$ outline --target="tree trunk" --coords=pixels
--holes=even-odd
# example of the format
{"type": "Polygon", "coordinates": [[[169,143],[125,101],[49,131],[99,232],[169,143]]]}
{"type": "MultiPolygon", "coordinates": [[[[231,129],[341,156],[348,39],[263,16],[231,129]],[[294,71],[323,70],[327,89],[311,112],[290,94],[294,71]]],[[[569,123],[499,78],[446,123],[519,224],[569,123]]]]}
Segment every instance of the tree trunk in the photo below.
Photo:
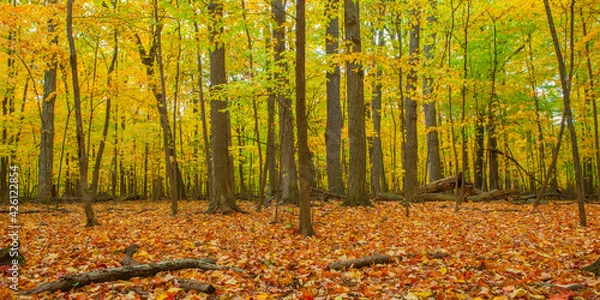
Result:
{"type": "MultiPolygon", "coordinates": [[[[229,130],[228,113],[225,111],[227,107],[227,98],[220,95],[223,85],[227,84],[225,65],[225,51],[222,43],[217,39],[223,32],[223,24],[214,21],[210,25],[210,43],[216,46],[210,51],[210,68],[211,100],[210,104],[211,110],[211,133],[212,141],[211,145],[212,161],[212,195],[210,204],[207,211],[209,213],[238,211],[242,211],[236,204],[234,196],[233,183],[230,176],[233,172],[229,154],[229,130]]],[[[215,18],[212,20],[221,20],[223,15],[223,4],[217,0],[212,0],[209,5],[210,14],[215,18]]]]}
{"type": "MultiPolygon", "coordinates": [[[[493,57],[491,73],[491,86],[490,99],[488,105],[488,142],[487,147],[490,149],[497,149],[498,146],[496,128],[497,102],[496,83],[498,61],[497,38],[496,21],[494,18],[493,23],[493,52],[492,57],[493,57]]],[[[499,175],[499,170],[498,157],[496,151],[488,151],[489,175],[489,189],[492,190],[500,188],[499,175]]]]}
{"type": "Polygon", "coordinates": [[[407,94],[404,99],[406,111],[405,122],[406,127],[404,149],[404,162],[403,166],[405,171],[405,183],[404,187],[406,200],[409,202],[413,202],[417,201],[419,183],[418,182],[418,145],[417,122],[417,104],[415,98],[417,95],[417,86],[418,78],[416,69],[419,58],[420,30],[420,24],[418,23],[419,11],[415,9],[412,11],[413,19],[411,26],[409,48],[410,55],[409,62],[411,68],[407,76],[407,83],[406,88],[407,94]]]}
{"type": "MultiPolygon", "coordinates": [[[[41,128],[39,166],[38,189],[38,196],[41,202],[49,202],[52,197],[53,178],[54,138],[54,109],[56,97],[56,75],[57,65],[55,55],[52,55],[47,69],[44,73],[44,88],[41,121],[41,128]]],[[[48,22],[48,31],[50,35],[54,34],[56,25],[55,20],[51,19],[48,22]]],[[[50,44],[58,45],[58,39],[55,35],[50,44]]],[[[57,0],[51,0],[47,5],[55,5],[57,0]]]]}
{"type": "MultiPolygon", "coordinates": [[[[348,195],[344,204],[350,206],[363,206],[372,205],[368,197],[366,178],[366,138],[365,117],[364,94],[364,73],[361,63],[355,60],[346,61],[347,79],[348,121],[348,129],[350,153],[349,163],[348,186],[348,195]]],[[[345,28],[346,38],[350,48],[350,52],[360,54],[361,48],[359,0],[345,0],[344,12],[345,18],[345,28]]]]}
{"type": "MultiPolygon", "coordinates": [[[[294,133],[294,128],[292,110],[292,103],[287,90],[280,90],[278,93],[279,111],[280,133],[280,161],[281,173],[280,177],[281,195],[282,202],[298,204],[299,199],[298,182],[298,177],[295,162],[294,133]]],[[[273,10],[277,25],[277,28],[274,33],[274,38],[276,39],[275,62],[284,73],[288,67],[287,62],[283,56],[285,49],[285,28],[286,16],[285,7],[282,0],[275,0],[273,6],[273,10]]],[[[282,73],[278,72],[276,78],[281,86],[287,86],[288,79],[282,73]]]]}
{"type": "MultiPolygon", "coordinates": [[[[427,148],[427,166],[429,182],[441,179],[442,177],[442,172],[439,148],[439,140],[437,128],[437,118],[436,103],[433,98],[433,78],[430,76],[425,76],[423,84],[423,95],[426,100],[424,107],[426,128],[428,129],[426,136],[427,148]]],[[[432,66],[433,50],[436,41],[436,37],[434,28],[436,21],[436,17],[430,14],[427,18],[430,33],[429,38],[429,42],[425,45],[423,50],[426,62],[427,65],[432,66]]],[[[430,1],[432,11],[435,11],[436,0],[430,1]]]]}
{"type": "MultiPolygon", "coordinates": [[[[327,101],[327,119],[325,136],[326,144],[327,175],[328,177],[328,189],[333,193],[344,194],[344,187],[341,160],[341,139],[343,124],[343,119],[340,102],[340,82],[341,80],[340,67],[336,62],[330,62],[332,69],[326,73],[327,83],[326,87],[327,101]]],[[[326,54],[329,58],[337,53],[339,34],[339,20],[337,16],[337,12],[339,7],[339,0],[327,0],[327,11],[331,13],[325,16],[329,19],[326,30],[326,54]]]]}
{"type": "Polygon", "coordinates": [[[576,132],[573,122],[573,118],[570,103],[570,97],[573,72],[574,70],[574,42],[573,38],[574,26],[574,6],[575,0],[572,0],[570,4],[570,27],[569,34],[570,56],[569,72],[567,75],[567,70],[560,47],[557,33],[555,28],[550,5],[548,0],[544,0],[545,9],[551,34],[555,52],[557,59],[563,97],[565,119],[568,127],[571,140],[572,156],[574,166],[579,219],[580,226],[585,227],[587,224],[584,203],[584,198],[583,177],[580,160],[576,132]]]}
{"type": "Polygon", "coordinates": [[[306,109],[306,87],[305,64],[306,27],[305,10],[305,0],[296,0],[296,66],[295,70],[296,86],[296,112],[298,128],[298,145],[299,159],[300,181],[300,203],[299,232],[304,236],[311,236],[315,234],[312,224],[310,206],[312,173],[311,166],[311,154],[308,145],[308,123],[306,109]]]}
{"type": "MultiPolygon", "coordinates": [[[[385,179],[385,174],[382,149],[381,140],[381,129],[382,85],[381,81],[382,73],[381,67],[377,66],[373,91],[373,95],[371,103],[373,129],[374,133],[372,139],[371,152],[371,182],[372,192],[375,196],[382,192],[387,192],[387,187],[385,179]]],[[[374,34],[375,42],[378,49],[381,49],[385,44],[384,30],[380,29],[374,34]]],[[[379,18],[383,18],[385,11],[382,7],[379,12],[379,18]]]]}
{"type": "Polygon", "coordinates": [[[162,57],[162,43],[161,39],[162,31],[162,20],[159,19],[158,12],[158,0],[154,0],[154,21],[156,28],[154,34],[156,52],[153,52],[153,57],[157,62],[159,71],[160,89],[154,84],[151,84],[157,103],[163,139],[163,149],[165,156],[165,162],[169,186],[171,205],[171,213],[173,216],[177,215],[178,209],[178,199],[180,195],[180,183],[178,179],[180,178],[175,150],[174,132],[172,132],[169,123],[166,99],[166,87],[163,62],[162,57]]]}
{"type": "Polygon", "coordinates": [[[202,59],[200,51],[199,27],[195,17],[194,20],[195,37],[196,41],[196,54],[198,78],[198,89],[199,93],[198,98],[198,104],[200,108],[200,112],[202,125],[202,131],[204,146],[204,163],[207,169],[206,187],[207,187],[206,195],[207,199],[211,199],[212,191],[212,166],[211,159],[209,135],[207,123],[208,123],[206,113],[204,92],[202,59]]]}
{"type": "MultiPolygon", "coordinates": [[[[469,53],[468,48],[469,44],[468,35],[468,29],[470,17],[470,2],[466,1],[466,18],[463,30],[463,83],[461,89],[461,151],[462,165],[461,167],[462,171],[457,173],[464,178],[468,178],[468,165],[467,144],[467,140],[465,128],[466,110],[467,85],[468,71],[468,55],[469,53]]],[[[461,192],[457,193],[455,205],[455,211],[458,211],[464,196],[464,189],[461,189],[461,192]]]]}
{"type": "Polygon", "coordinates": [[[92,200],[89,193],[88,186],[88,159],[85,146],[85,139],[83,129],[83,123],[81,111],[81,103],[79,85],[77,59],[72,24],[72,12],[73,0],[68,0],[67,5],[67,16],[66,20],[67,26],[67,35],[69,47],[71,72],[75,114],[76,120],[76,136],[78,148],[79,174],[79,189],[82,196],[87,227],[99,225],[99,224],[94,215],[92,204],[92,200]]]}

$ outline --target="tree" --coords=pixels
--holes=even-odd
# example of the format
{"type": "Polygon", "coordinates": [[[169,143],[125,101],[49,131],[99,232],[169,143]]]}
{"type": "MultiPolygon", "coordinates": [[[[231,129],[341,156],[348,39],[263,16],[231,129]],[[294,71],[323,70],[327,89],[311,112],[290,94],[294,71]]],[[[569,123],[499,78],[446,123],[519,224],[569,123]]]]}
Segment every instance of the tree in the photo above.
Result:
{"type": "MultiPolygon", "coordinates": [[[[348,119],[349,149],[350,153],[349,162],[348,187],[348,194],[344,205],[353,206],[363,206],[372,205],[368,197],[366,178],[366,140],[365,117],[364,92],[364,71],[360,62],[354,58],[346,62],[347,78],[348,119]]],[[[345,0],[344,5],[344,14],[346,41],[349,46],[349,52],[353,54],[360,54],[361,50],[359,0],[345,0]]]]}
{"type": "Polygon", "coordinates": [[[405,141],[403,151],[403,165],[405,173],[404,189],[407,202],[413,202],[417,199],[418,193],[418,146],[417,123],[417,104],[415,99],[417,96],[417,87],[418,77],[416,69],[419,58],[420,34],[419,11],[415,8],[412,12],[413,16],[413,20],[411,24],[409,47],[409,63],[411,68],[407,76],[405,103],[405,141]]]}
{"type": "MultiPolygon", "coordinates": [[[[328,187],[331,192],[341,194],[344,192],[344,188],[341,161],[341,139],[343,123],[343,119],[340,102],[340,79],[341,81],[340,66],[336,63],[330,63],[326,76],[327,80],[326,86],[327,108],[327,119],[325,136],[326,144],[326,151],[328,187]]],[[[326,30],[326,55],[330,58],[337,52],[339,35],[339,19],[337,16],[337,12],[339,5],[339,0],[328,0],[326,3],[326,16],[329,20],[326,30]]]]}
{"type": "MultiPolygon", "coordinates": [[[[38,191],[38,196],[41,201],[49,201],[53,195],[53,166],[54,136],[55,132],[54,127],[54,119],[55,111],[54,111],[56,96],[56,73],[57,67],[56,56],[52,55],[48,64],[47,69],[44,73],[44,87],[41,119],[41,130],[39,164],[38,191]]],[[[52,17],[48,22],[48,32],[52,38],[51,44],[58,45],[58,37],[55,33],[56,24],[52,17]]],[[[57,2],[54,0],[49,2],[49,5],[53,5],[57,2]]]]}
{"type": "MultiPolygon", "coordinates": [[[[383,159],[383,153],[381,139],[381,111],[383,94],[382,96],[382,74],[383,76],[382,66],[378,64],[375,76],[375,80],[371,105],[372,120],[374,133],[372,139],[372,143],[370,151],[371,155],[371,185],[373,190],[373,194],[378,195],[379,193],[388,191],[385,179],[385,171],[383,159]]],[[[385,37],[383,28],[375,30],[374,38],[378,53],[381,52],[385,42],[385,37]]],[[[378,18],[381,19],[385,14],[385,8],[379,8],[379,14],[378,18]]]]}
{"type": "Polygon", "coordinates": [[[296,66],[295,70],[296,74],[296,111],[298,127],[298,143],[299,159],[300,181],[300,203],[299,232],[304,236],[311,236],[315,234],[312,224],[310,211],[311,183],[313,174],[311,168],[311,154],[308,145],[308,123],[306,111],[306,86],[305,63],[306,26],[305,11],[305,0],[297,0],[296,5],[296,66]]]}
{"type": "Polygon", "coordinates": [[[211,86],[210,90],[211,94],[210,108],[211,118],[211,133],[212,173],[212,195],[207,213],[241,211],[235,202],[233,184],[231,176],[233,170],[230,161],[228,140],[230,127],[229,126],[227,107],[227,99],[222,93],[223,85],[227,84],[225,65],[225,51],[223,43],[219,38],[223,33],[223,4],[218,0],[211,0],[209,4],[209,11],[211,16],[210,31],[210,41],[211,45],[210,58],[210,82],[211,86]]]}
{"type": "MultiPolygon", "coordinates": [[[[426,103],[424,105],[425,119],[427,131],[426,137],[427,147],[427,166],[429,183],[442,178],[442,172],[439,145],[439,138],[437,126],[437,113],[435,100],[431,99],[433,97],[433,79],[431,75],[425,76],[423,84],[423,94],[426,99],[426,103]]],[[[433,12],[436,5],[435,1],[430,1],[432,10],[427,17],[430,32],[428,40],[423,49],[427,65],[430,65],[433,57],[433,49],[436,41],[435,30],[433,27],[436,22],[436,18],[433,12]]]]}
{"type": "Polygon", "coordinates": [[[181,177],[178,166],[175,148],[175,142],[174,138],[175,126],[171,132],[168,116],[166,96],[166,87],[164,69],[162,50],[162,30],[163,26],[158,14],[158,0],[154,0],[154,22],[156,27],[153,38],[156,45],[155,59],[158,65],[160,84],[160,90],[153,83],[153,89],[157,102],[163,138],[163,150],[165,154],[165,163],[170,186],[171,210],[171,215],[176,215],[178,211],[178,199],[180,195],[180,189],[183,189],[183,184],[180,185],[181,177]]]}
{"type": "Polygon", "coordinates": [[[294,131],[292,109],[292,102],[285,88],[289,79],[284,75],[288,66],[287,62],[284,57],[285,45],[285,31],[286,13],[284,4],[282,0],[274,0],[271,5],[272,12],[276,22],[276,27],[273,33],[273,37],[275,40],[275,50],[274,57],[276,73],[275,78],[278,84],[278,92],[277,100],[279,104],[280,140],[280,163],[281,173],[280,177],[281,197],[282,202],[287,203],[298,203],[298,177],[295,162],[294,135],[294,131]]]}
{"type": "Polygon", "coordinates": [[[574,69],[574,17],[574,12],[575,0],[571,0],[570,5],[570,17],[569,42],[570,48],[569,67],[570,69],[568,73],[561,50],[557,32],[554,23],[550,5],[548,0],[544,0],[545,10],[557,60],[563,99],[565,119],[568,127],[571,140],[571,146],[575,175],[575,179],[580,226],[586,227],[587,224],[584,203],[584,189],[583,184],[584,182],[581,167],[576,131],[573,122],[573,118],[571,108],[571,88],[574,69]]]}
{"type": "Polygon", "coordinates": [[[66,23],[67,36],[69,47],[72,84],[74,103],[74,108],[76,119],[76,136],[78,148],[79,175],[79,189],[82,196],[85,215],[86,217],[86,226],[88,227],[100,225],[96,219],[93,212],[92,203],[88,188],[88,157],[85,148],[85,139],[83,129],[83,124],[81,110],[81,101],[78,74],[77,57],[74,41],[72,18],[73,0],[68,0],[67,5],[67,14],[66,23]]]}

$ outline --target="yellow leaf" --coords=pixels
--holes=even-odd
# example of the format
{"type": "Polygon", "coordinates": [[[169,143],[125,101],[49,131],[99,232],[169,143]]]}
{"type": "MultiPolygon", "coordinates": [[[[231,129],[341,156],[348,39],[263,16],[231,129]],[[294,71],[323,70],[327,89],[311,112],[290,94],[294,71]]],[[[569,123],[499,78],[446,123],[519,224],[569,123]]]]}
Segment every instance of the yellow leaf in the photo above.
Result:
{"type": "Polygon", "coordinates": [[[439,272],[443,275],[445,275],[447,273],[447,269],[448,268],[444,267],[440,269],[439,268],[439,272]]]}
{"type": "Polygon", "coordinates": [[[169,297],[168,293],[164,292],[160,294],[156,297],[156,300],[164,300],[169,298],[170,296],[169,297]]]}
{"type": "Polygon", "coordinates": [[[414,292],[416,293],[412,293],[416,296],[422,299],[425,298],[429,297],[433,294],[430,292],[414,292]]]}

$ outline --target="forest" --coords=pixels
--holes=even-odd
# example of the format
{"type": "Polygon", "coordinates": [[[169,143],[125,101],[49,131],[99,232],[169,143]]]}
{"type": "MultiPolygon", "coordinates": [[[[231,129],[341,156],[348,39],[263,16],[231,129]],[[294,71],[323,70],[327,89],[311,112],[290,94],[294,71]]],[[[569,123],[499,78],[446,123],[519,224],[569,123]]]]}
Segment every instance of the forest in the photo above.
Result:
{"type": "Polygon", "coordinates": [[[598,299],[600,292],[600,153],[597,100],[600,72],[600,2],[593,0],[326,0],[322,1],[252,0],[97,0],[37,1],[5,0],[0,5],[0,209],[3,237],[0,243],[0,299],[583,299],[598,299]]]}

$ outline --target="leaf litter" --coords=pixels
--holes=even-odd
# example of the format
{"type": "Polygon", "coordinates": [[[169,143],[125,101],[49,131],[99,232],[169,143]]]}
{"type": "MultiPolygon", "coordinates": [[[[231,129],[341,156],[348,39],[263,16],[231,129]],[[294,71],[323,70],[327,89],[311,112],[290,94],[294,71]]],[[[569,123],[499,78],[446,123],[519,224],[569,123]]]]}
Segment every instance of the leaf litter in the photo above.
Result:
{"type": "MultiPolygon", "coordinates": [[[[400,203],[388,202],[378,203],[372,208],[347,208],[334,201],[312,208],[317,237],[304,238],[297,233],[298,209],[293,207],[279,208],[279,219],[275,222],[275,207],[270,207],[259,213],[220,215],[205,215],[207,202],[181,201],[179,216],[169,216],[169,203],[144,201],[94,205],[102,227],[83,228],[83,212],[78,205],[64,205],[71,213],[54,212],[19,215],[21,251],[28,263],[19,269],[19,290],[27,290],[67,275],[120,266],[124,249],[134,243],[141,247],[133,258],[141,264],[188,257],[200,258],[212,257],[221,265],[244,269],[246,271],[222,270],[206,271],[190,269],[160,273],[152,277],[94,284],[69,291],[25,296],[8,289],[7,267],[1,267],[0,299],[297,299],[600,299],[600,279],[578,269],[600,257],[600,205],[587,205],[588,228],[579,228],[576,205],[545,205],[532,215],[529,206],[517,206],[504,202],[467,204],[465,209],[455,213],[451,205],[440,203],[414,204],[407,219],[400,203]],[[375,254],[386,254],[394,257],[391,264],[339,271],[328,270],[327,265],[336,261],[357,258],[375,254]],[[217,290],[214,295],[199,294],[194,291],[185,292],[172,281],[175,276],[213,284],[217,290]]],[[[240,204],[246,211],[253,211],[252,202],[240,204]]],[[[20,209],[35,209],[34,205],[21,205],[20,209]]],[[[3,224],[8,224],[7,216],[0,216],[3,224]]]]}

